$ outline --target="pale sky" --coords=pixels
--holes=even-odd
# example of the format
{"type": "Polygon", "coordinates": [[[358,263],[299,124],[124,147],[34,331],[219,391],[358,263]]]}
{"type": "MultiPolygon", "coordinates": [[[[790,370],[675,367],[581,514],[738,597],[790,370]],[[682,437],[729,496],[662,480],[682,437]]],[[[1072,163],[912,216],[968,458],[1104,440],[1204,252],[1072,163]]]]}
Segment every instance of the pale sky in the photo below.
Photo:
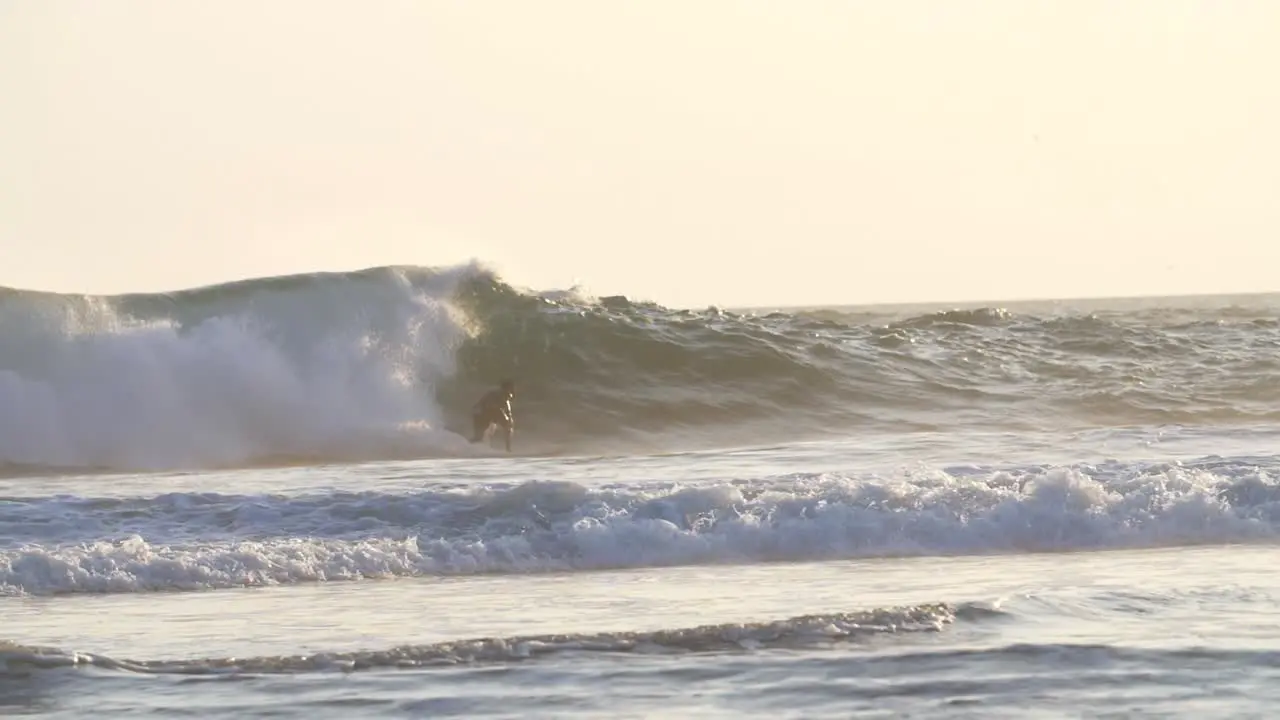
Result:
{"type": "Polygon", "coordinates": [[[270,0],[9,0],[0,14],[0,285],[74,292],[170,290],[245,277],[390,264],[443,265],[475,258],[516,284],[543,290],[573,285],[683,306],[943,301],[1280,290],[1280,3],[1273,0],[969,0],[509,0],[270,0]]]}

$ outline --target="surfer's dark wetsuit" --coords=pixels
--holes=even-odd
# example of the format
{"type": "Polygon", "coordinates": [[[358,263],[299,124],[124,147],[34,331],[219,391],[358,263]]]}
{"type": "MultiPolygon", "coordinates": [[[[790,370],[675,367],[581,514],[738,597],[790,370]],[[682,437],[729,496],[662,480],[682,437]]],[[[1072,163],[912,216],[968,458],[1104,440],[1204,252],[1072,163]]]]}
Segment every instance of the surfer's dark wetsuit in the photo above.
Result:
{"type": "Polygon", "coordinates": [[[472,443],[481,442],[490,427],[496,425],[503,429],[506,449],[509,453],[511,449],[511,437],[513,433],[513,415],[511,403],[514,395],[514,383],[510,380],[504,380],[498,388],[487,393],[477,402],[473,410],[473,432],[472,443]]]}

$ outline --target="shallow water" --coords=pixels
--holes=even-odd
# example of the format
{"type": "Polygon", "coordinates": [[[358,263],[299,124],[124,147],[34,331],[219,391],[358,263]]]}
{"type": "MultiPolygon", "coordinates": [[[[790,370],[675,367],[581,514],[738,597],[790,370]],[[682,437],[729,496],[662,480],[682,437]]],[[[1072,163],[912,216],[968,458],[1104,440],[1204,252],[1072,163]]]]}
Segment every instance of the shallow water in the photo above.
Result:
{"type": "MultiPolygon", "coordinates": [[[[309,487],[298,469],[108,479],[99,475],[56,479],[57,494],[22,497],[28,524],[6,523],[3,576],[11,590],[0,602],[8,648],[0,699],[7,711],[73,717],[86,713],[224,716],[728,716],[733,715],[971,717],[1016,716],[1262,716],[1274,701],[1280,636],[1269,493],[1211,507],[1210,499],[1268,473],[1277,458],[1253,453],[1242,459],[1183,457],[1164,444],[1159,462],[1130,459],[1056,468],[1013,464],[1003,469],[923,463],[888,473],[897,450],[810,444],[714,454],[594,460],[423,461],[315,469],[309,487]],[[744,517],[772,502],[774,526],[730,520],[679,525],[674,513],[657,534],[639,519],[659,500],[711,514],[729,507],[744,517]],[[370,537],[417,531],[417,544],[452,542],[466,560],[425,562],[428,553],[392,566],[370,537]],[[117,526],[136,535],[110,544],[31,544],[51,528],[88,537],[117,526]],[[245,529],[227,526],[246,505],[275,509],[248,522],[263,531],[257,545],[214,553],[245,529]],[[450,525],[437,506],[449,492],[486,511],[480,521],[450,525]],[[358,487],[368,525],[334,526],[334,504],[358,487]],[[582,524],[602,497],[618,504],[610,534],[582,524]],[[1047,496],[998,478],[1002,473],[1057,483],[1047,496]],[[292,561],[254,575],[255,549],[292,561]],[[779,516],[788,503],[802,503],[811,526],[779,516]],[[550,476],[571,483],[547,492],[526,478],[550,476]],[[548,525],[515,523],[540,503],[548,525]],[[861,516],[848,509],[874,496],[882,506],[861,516]],[[331,555],[303,551],[313,542],[330,542],[331,555]],[[1019,547],[1029,539],[1054,546],[1051,553],[1019,547]],[[561,541],[513,543],[538,532],[561,541]],[[808,474],[774,474],[800,465],[815,469],[808,474]],[[826,521],[837,500],[849,505],[826,521]]],[[[1113,440],[1137,453],[1155,432],[1125,433],[1113,440]]],[[[7,518],[18,517],[18,479],[6,481],[7,518]]],[[[941,456],[956,452],[954,437],[932,449],[941,456]]]]}
{"type": "Polygon", "coordinates": [[[203,716],[415,714],[515,717],[525,715],[718,716],[780,714],[799,717],[893,714],[919,717],[1151,715],[1263,716],[1274,701],[1280,636],[1275,600],[1280,587],[1270,569],[1280,556],[1273,548],[1217,548],[675,568],[541,576],[401,580],[222,591],[141,599],[131,594],[61,599],[8,598],[4,609],[23,639],[85,650],[110,647],[112,658],[177,660],[173,667],[125,669],[83,663],[77,667],[37,670],[11,660],[1,697],[9,709],[75,716],[88,712],[150,711],[163,715],[196,711],[203,716]],[[937,625],[891,629],[856,616],[865,609],[946,603],[937,625]],[[632,635],[720,625],[646,647],[632,635]],[[206,665],[201,658],[244,658],[257,666],[241,671],[206,665]],[[382,663],[370,653],[408,645],[401,657],[382,663]],[[486,637],[506,640],[485,658],[477,641],[486,637]],[[851,613],[860,630],[841,624],[840,613],[851,613]],[[539,642],[560,648],[528,649],[539,642]],[[346,659],[369,667],[343,667],[346,659]]]}

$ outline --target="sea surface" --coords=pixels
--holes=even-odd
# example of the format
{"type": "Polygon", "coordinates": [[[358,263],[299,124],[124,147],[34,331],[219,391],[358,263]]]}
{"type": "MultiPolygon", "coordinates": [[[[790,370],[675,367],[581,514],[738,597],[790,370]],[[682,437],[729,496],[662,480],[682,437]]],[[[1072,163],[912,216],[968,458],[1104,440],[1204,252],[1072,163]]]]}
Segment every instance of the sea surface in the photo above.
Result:
{"type": "Polygon", "coordinates": [[[479,264],[439,269],[398,267],[261,279],[166,294],[79,296],[0,289],[0,715],[47,717],[551,717],[830,718],[1274,717],[1280,678],[1280,295],[811,309],[672,309],[625,298],[516,289],[479,264]],[[502,377],[517,381],[514,453],[467,442],[469,405],[502,377]]]}

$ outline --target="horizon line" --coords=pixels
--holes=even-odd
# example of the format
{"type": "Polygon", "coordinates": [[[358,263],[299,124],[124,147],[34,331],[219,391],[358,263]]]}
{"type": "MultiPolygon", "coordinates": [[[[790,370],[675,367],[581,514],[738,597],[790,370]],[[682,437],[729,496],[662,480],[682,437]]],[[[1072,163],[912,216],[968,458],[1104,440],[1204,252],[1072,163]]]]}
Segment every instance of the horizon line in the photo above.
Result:
{"type": "MultiPolygon", "coordinates": [[[[1207,292],[1110,295],[1026,296],[971,300],[941,299],[834,302],[783,302],[743,303],[669,304],[643,296],[630,296],[624,293],[595,293],[584,287],[588,296],[596,298],[623,297],[633,301],[653,302],[669,309],[717,308],[735,312],[756,312],[768,310],[796,310],[938,306],[996,307],[1006,304],[1041,304],[1045,303],[1207,299],[1232,297],[1247,298],[1280,295],[1280,290],[1221,292],[1207,292]]],[[[0,284],[0,291],[54,295],[72,295],[110,297],[146,294],[166,295],[202,291],[224,286],[249,284],[253,282],[304,276],[356,274],[382,269],[402,269],[445,270],[469,265],[492,272],[499,281],[512,285],[514,289],[535,292],[548,292],[556,289],[522,288],[506,280],[498,270],[483,261],[473,260],[449,265],[386,264],[338,270],[309,270],[271,275],[252,275],[176,288],[151,290],[135,290],[106,293],[41,289],[0,284]]],[[[567,288],[572,291],[580,286],[567,288]]]]}

